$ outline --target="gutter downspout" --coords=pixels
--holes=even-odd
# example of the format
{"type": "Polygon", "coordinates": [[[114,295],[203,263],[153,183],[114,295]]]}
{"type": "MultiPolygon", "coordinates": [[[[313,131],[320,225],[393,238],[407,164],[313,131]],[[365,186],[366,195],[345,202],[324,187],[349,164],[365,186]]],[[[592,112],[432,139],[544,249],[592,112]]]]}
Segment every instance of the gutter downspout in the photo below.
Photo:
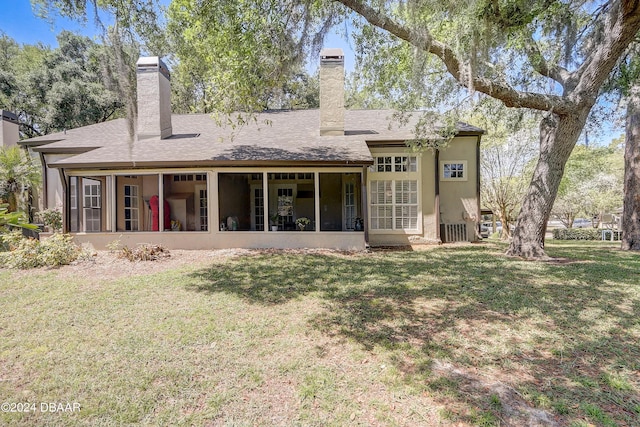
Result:
{"type": "Polygon", "coordinates": [[[477,205],[477,215],[478,221],[476,225],[476,238],[477,240],[479,235],[480,237],[482,220],[481,215],[481,203],[480,199],[481,195],[481,181],[480,183],[481,175],[481,170],[480,172],[481,165],[481,161],[480,157],[481,155],[480,150],[480,146],[481,136],[479,135],[477,136],[476,157],[476,167],[477,171],[476,178],[476,183],[477,205]]]}
{"type": "Polygon", "coordinates": [[[436,148],[434,157],[435,161],[435,187],[434,208],[436,228],[436,239],[442,244],[441,234],[440,213],[440,187],[439,164],[439,149],[436,148]]]}
{"type": "Polygon", "coordinates": [[[68,185],[65,173],[63,168],[59,168],[58,171],[60,175],[60,180],[62,185],[63,193],[63,208],[62,213],[63,233],[69,233],[70,229],[70,199],[68,189],[68,185]]]}
{"type": "Polygon", "coordinates": [[[44,210],[49,208],[48,203],[48,187],[47,166],[46,159],[44,153],[38,152],[41,163],[42,169],[42,195],[43,205],[44,210]]]}
{"type": "Polygon", "coordinates": [[[367,182],[368,178],[367,174],[368,168],[367,166],[363,166],[363,172],[361,176],[361,193],[362,213],[364,233],[365,246],[368,250],[369,247],[369,235],[368,212],[367,187],[367,182]]]}

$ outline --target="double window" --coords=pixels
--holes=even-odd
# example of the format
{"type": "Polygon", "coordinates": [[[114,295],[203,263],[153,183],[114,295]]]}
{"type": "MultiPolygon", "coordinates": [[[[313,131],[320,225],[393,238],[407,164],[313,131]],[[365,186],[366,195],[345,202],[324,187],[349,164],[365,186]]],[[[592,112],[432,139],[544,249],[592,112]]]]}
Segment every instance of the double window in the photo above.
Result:
{"type": "Polygon", "coordinates": [[[419,211],[418,192],[418,160],[416,156],[403,154],[399,155],[394,155],[375,156],[375,163],[371,174],[370,189],[371,220],[370,224],[371,230],[394,230],[419,231],[418,215],[419,211]]]}

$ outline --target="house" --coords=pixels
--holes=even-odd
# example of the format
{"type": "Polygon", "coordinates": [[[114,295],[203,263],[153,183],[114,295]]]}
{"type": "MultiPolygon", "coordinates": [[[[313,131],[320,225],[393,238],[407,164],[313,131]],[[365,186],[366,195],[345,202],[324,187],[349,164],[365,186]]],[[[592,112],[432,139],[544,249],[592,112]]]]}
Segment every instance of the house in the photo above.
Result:
{"type": "Polygon", "coordinates": [[[256,123],[235,128],[220,126],[208,115],[172,115],[170,105],[170,73],[158,57],[143,57],[137,62],[138,118],[136,138],[131,138],[125,118],[20,141],[39,154],[44,166],[44,207],[63,209],[64,227],[80,243],[88,242],[101,249],[118,238],[123,244],[158,243],[167,247],[188,249],[244,247],[253,248],[288,248],[319,247],[362,250],[367,245],[399,245],[418,242],[471,241],[478,239],[479,199],[479,147],[482,130],[462,123],[447,149],[412,152],[404,142],[414,138],[412,122],[403,125],[392,120],[393,111],[344,110],[344,57],[341,49],[324,49],[320,57],[320,110],[270,111],[257,114],[256,123]],[[296,220],[303,217],[311,221],[302,232],[296,226],[296,220]]]}

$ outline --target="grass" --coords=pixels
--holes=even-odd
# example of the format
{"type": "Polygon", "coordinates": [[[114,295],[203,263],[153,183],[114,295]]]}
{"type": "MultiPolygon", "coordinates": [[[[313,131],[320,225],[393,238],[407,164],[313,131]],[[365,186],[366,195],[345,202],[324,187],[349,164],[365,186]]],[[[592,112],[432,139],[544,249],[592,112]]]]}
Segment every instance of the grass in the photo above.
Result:
{"type": "Polygon", "coordinates": [[[546,249],[556,262],[531,262],[503,257],[504,245],[495,242],[480,245],[450,246],[423,251],[384,251],[365,254],[315,253],[254,253],[249,256],[222,258],[197,266],[112,280],[65,274],[66,270],[0,271],[0,402],[79,402],[82,410],[72,413],[0,413],[0,425],[342,425],[529,425],[531,420],[549,419],[561,425],[631,426],[640,424],[640,256],[599,242],[550,243],[546,249]]]}

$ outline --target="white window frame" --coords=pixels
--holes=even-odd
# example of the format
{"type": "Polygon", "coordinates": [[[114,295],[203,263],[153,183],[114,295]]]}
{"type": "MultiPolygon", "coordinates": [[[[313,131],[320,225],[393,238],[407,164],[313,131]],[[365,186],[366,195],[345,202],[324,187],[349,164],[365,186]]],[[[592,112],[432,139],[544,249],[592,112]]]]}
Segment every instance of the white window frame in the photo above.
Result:
{"type": "Polygon", "coordinates": [[[440,181],[468,181],[468,165],[466,160],[442,160],[440,163],[440,181]],[[453,177],[451,176],[447,177],[444,171],[449,171],[452,169],[447,169],[447,166],[456,168],[455,173],[459,172],[458,167],[462,165],[462,175],[460,178],[459,176],[453,177]]]}
{"type": "Polygon", "coordinates": [[[413,153],[401,152],[380,152],[373,153],[374,163],[369,169],[368,178],[368,201],[369,231],[374,234],[421,234],[423,226],[422,222],[420,156],[413,153]],[[391,198],[384,203],[378,204],[372,194],[374,181],[382,181],[390,183],[391,198]],[[399,197],[398,184],[404,181],[415,182],[415,188],[410,192],[415,193],[415,202],[407,203],[402,203],[399,197]],[[380,207],[391,211],[391,228],[374,228],[373,218],[382,219],[388,216],[377,217],[376,213],[380,207]],[[398,227],[398,223],[406,223],[407,219],[406,212],[415,209],[416,214],[416,228],[408,228],[398,227]]]}
{"type": "Polygon", "coordinates": [[[141,199],[140,194],[140,189],[138,184],[123,184],[123,195],[124,199],[123,201],[124,215],[123,213],[124,227],[124,231],[140,231],[140,227],[141,223],[140,218],[141,199]],[[129,193],[127,196],[127,186],[129,189],[129,193]],[[127,220],[127,210],[129,213],[129,217],[127,220]],[[129,206],[126,205],[128,201],[129,206]],[[128,225],[130,228],[126,229],[128,225]]]}

